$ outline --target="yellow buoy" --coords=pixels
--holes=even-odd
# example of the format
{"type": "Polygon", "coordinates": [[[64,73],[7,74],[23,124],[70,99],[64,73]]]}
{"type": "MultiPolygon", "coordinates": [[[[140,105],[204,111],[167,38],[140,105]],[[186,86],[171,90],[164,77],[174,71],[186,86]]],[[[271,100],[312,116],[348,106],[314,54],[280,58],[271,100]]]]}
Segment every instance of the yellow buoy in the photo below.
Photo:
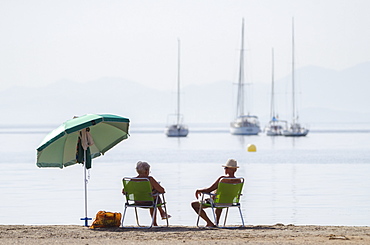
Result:
{"type": "Polygon", "coordinates": [[[256,152],[256,146],[253,144],[248,144],[247,147],[247,151],[250,152],[256,152]]]}

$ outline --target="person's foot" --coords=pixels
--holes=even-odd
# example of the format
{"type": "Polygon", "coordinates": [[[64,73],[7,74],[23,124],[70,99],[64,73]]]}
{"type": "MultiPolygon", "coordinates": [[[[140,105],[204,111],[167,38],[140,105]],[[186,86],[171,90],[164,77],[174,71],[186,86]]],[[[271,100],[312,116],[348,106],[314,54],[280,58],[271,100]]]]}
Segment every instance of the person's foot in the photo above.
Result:
{"type": "Polygon", "coordinates": [[[172,217],[172,216],[168,214],[165,214],[161,216],[162,220],[168,219],[172,217]]]}
{"type": "Polygon", "coordinates": [[[216,225],[212,223],[208,223],[206,226],[206,228],[213,228],[218,227],[216,225]]]}

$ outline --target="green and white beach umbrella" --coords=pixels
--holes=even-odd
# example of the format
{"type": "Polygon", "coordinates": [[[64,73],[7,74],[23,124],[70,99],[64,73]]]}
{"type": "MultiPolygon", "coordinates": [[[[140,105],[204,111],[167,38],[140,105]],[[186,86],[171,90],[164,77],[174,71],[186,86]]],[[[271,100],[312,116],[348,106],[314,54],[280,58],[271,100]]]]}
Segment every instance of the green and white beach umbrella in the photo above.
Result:
{"type": "Polygon", "coordinates": [[[57,128],[49,133],[43,140],[37,150],[37,166],[41,168],[46,167],[56,167],[61,168],[73,165],[79,162],[77,158],[78,149],[82,150],[83,154],[82,161],[84,161],[85,203],[85,218],[81,218],[85,221],[85,226],[87,226],[87,220],[91,219],[87,217],[87,191],[86,168],[92,166],[87,166],[88,161],[103,154],[120,142],[128,138],[129,123],[129,119],[115,115],[107,114],[88,114],[80,117],[76,117],[65,122],[57,128]],[[79,149],[78,144],[82,145],[79,149]],[[83,141],[86,137],[87,141],[83,141]],[[82,140],[78,141],[80,137],[82,140]]]}
{"type": "Polygon", "coordinates": [[[65,122],[57,128],[49,133],[43,140],[37,150],[37,167],[56,167],[63,168],[77,163],[76,156],[76,149],[81,130],[89,128],[89,132],[93,139],[94,144],[90,146],[89,145],[91,158],[98,157],[123,140],[128,138],[129,123],[129,119],[114,115],[106,114],[101,115],[95,114],[88,114],[83,116],[74,118],[65,122]]]}

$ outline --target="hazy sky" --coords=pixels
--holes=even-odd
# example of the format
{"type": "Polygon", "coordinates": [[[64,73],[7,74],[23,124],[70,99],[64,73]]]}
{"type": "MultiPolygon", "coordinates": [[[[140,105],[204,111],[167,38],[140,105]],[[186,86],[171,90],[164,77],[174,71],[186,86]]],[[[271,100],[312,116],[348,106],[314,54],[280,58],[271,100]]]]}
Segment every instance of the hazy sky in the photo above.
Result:
{"type": "Polygon", "coordinates": [[[205,83],[223,80],[232,81],[237,79],[238,54],[242,18],[245,18],[246,52],[246,67],[249,81],[258,82],[271,82],[271,47],[275,48],[275,70],[277,79],[290,73],[291,65],[291,28],[292,16],[295,21],[296,67],[312,65],[338,70],[347,68],[370,60],[370,1],[366,0],[180,0],[65,0],[61,1],[27,0],[0,0],[0,90],[13,86],[36,86],[45,85],[63,79],[85,82],[107,76],[116,76],[162,89],[171,89],[176,80],[177,54],[177,38],[180,38],[182,47],[181,74],[183,85],[205,83]]]}

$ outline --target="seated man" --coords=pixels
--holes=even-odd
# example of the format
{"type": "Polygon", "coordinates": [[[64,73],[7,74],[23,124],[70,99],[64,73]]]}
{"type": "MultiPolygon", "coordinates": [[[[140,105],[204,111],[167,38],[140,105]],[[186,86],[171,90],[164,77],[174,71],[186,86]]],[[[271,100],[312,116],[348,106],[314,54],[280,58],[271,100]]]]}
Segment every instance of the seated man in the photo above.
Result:
{"type": "MultiPolygon", "coordinates": [[[[210,187],[202,189],[197,189],[195,193],[196,198],[198,199],[198,198],[203,192],[208,193],[212,193],[210,192],[216,191],[219,183],[222,178],[236,178],[235,173],[239,167],[237,165],[237,161],[233,159],[229,159],[226,164],[227,165],[223,165],[225,172],[226,176],[222,176],[217,179],[210,187]]],[[[206,212],[202,209],[207,207],[203,205],[198,201],[195,201],[191,203],[192,207],[197,214],[199,213],[199,209],[201,208],[200,217],[204,219],[206,222],[206,226],[209,227],[216,227],[216,223],[215,225],[208,217],[206,213],[206,212]]],[[[240,179],[223,179],[222,183],[240,183],[240,179]]],[[[222,210],[221,208],[215,210],[216,214],[217,223],[218,223],[221,216],[222,210]]]]}

